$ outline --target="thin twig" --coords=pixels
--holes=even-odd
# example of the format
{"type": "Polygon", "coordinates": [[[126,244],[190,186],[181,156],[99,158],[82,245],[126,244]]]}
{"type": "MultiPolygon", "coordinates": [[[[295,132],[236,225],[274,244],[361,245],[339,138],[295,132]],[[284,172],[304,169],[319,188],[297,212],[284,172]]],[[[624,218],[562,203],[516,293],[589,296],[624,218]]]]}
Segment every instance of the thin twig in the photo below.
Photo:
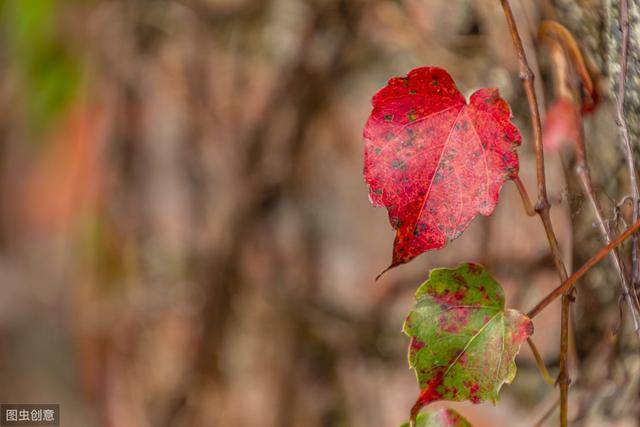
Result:
{"type": "Polygon", "coordinates": [[[525,211],[528,216],[532,217],[537,214],[531,202],[526,188],[518,175],[513,180],[518,190],[522,200],[525,211]]]}
{"type": "Polygon", "coordinates": [[[546,296],[529,311],[527,315],[529,318],[533,318],[537,315],[558,297],[562,295],[572,288],[575,283],[595,265],[608,256],[609,252],[620,245],[629,237],[640,229],[640,219],[609,244],[603,247],[574,273],[546,296]]]}
{"type": "MultiPolygon", "coordinates": [[[[535,26],[535,19],[527,13],[527,8],[524,4],[525,0],[520,0],[512,3],[514,12],[515,22],[519,24],[523,29],[521,34],[523,43],[524,50],[532,54],[527,58],[534,76],[541,75],[538,58],[535,52],[534,42],[535,26]]],[[[545,106],[545,95],[543,82],[540,80],[534,80],[534,84],[541,120],[544,121],[546,115],[545,106]]]]}
{"type": "MultiPolygon", "coordinates": [[[[584,134],[582,127],[579,131],[579,137],[576,143],[576,172],[578,175],[585,194],[592,205],[600,233],[605,243],[608,244],[613,240],[611,230],[606,224],[602,208],[595,194],[585,153],[584,134]]],[[[622,289],[622,293],[621,297],[626,301],[636,334],[640,339],[640,312],[637,297],[634,288],[630,287],[628,279],[625,273],[625,268],[624,263],[620,256],[619,250],[615,247],[609,255],[617,271],[622,289]]]]}
{"type": "MultiPolygon", "coordinates": [[[[630,140],[624,109],[626,74],[627,69],[629,37],[629,23],[628,0],[620,0],[620,15],[619,19],[621,34],[621,50],[620,71],[616,99],[616,113],[617,117],[616,122],[621,131],[624,145],[631,190],[633,201],[632,222],[636,222],[639,216],[638,207],[640,196],[640,192],[638,187],[637,176],[632,146],[630,140]]],[[[640,282],[640,274],[638,260],[638,236],[634,235],[632,238],[632,252],[631,287],[635,290],[640,282]]]]}
{"type": "Polygon", "coordinates": [[[527,343],[528,343],[536,362],[536,364],[543,378],[547,384],[551,385],[555,385],[555,379],[550,375],[542,358],[535,344],[531,338],[527,338],[527,343]]]}
{"type": "MultiPolygon", "coordinates": [[[[536,154],[536,168],[538,191],[538,199],[535,209],[543,224],[555,266],[561,280],[565,283],[568,275],[562,259],[558,243],[549,214],[550,206],[547,196],[541,126],[539,110],[533,82],[535,77],[528,64],[526,56],[514,17],[508,0],[500,0],[507,22],[518,59],[520,71],[520,78],[523,82],[530,111],[536,154]]],[[[561,323],[560,362],[560,371],[558,377],[558,382],[560,390],[560,415],[561,427],[566,427],[567,423],[568,403],[568,391],[569,381],[567,369],[568,349],[569,308],[570,304],[569,294],[563,296],[561,323]]]]}
{"type": "Polygon", "coordinates": [[[613,212],[613,218],[607,218],[605,221],[608,227],[612,229],[612,226],[616,228],[619,226],[618,223],[621,218],[625,227],[628,227],[628,225],[621,216],[621,210],[624,205],[628,201],[634,201],[630,195],[626,195],[622,198],[620,202],[617,202],[609,197],[605,193],[604,195],[610,200],[614,203],[614,207],[612,208],[613,212]]]}
{"type": "Polygon", "coordinates": [[[519,76],[523,83],[531,115],[532,127],[536,151],[536,171],[538,187],[538,202],[547,200],[546,186],[546,182],[542,144],[542,135],[538,104],[533,84],[534,76],[532,71],[528,64],[521,39],[508,0],[500,0],[505,14],[518,59],[519,65],[519,76]]]}
{"type": "MultiPolygon", "coordinates": [[[[595,194],[587,159],[583,121],[580,111],[579,102],[580,97],[573,77],[576,73],[589,93],[593,92],[593,86],[579,48],[571,33],[562,25],[554,21],[543,21],[540,27],[540,33],[550,45],[551,53],[551,60],[554,66],[554,91],[557,99],[564,98],[571,101],[573,117],[567,119],[574,123],[576,128],[575,147],[576,172],[578,176],[585,195],[589,200],[595,215],[601,236],[605,244],[609,244],[613,239],[610,229],[605,220],[602,207],[595,194]],[[570,58],[574,74],[569,71],[568,62],[570,58]]],[[[618,273],[622,290],[622,297],[627,303],[633,321],[635,333],[640,335],[640,306],[634,289],[630,288],[626,270],[618,249],[614,249],[609,255],[618,273]]]]}

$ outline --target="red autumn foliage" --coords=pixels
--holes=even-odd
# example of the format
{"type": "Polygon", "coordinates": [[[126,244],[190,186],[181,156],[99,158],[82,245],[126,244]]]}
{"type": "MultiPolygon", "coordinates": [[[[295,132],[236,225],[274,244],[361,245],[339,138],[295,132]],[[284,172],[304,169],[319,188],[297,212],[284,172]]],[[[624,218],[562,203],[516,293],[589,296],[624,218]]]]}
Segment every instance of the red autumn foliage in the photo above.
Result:
{"type": "Polygon", "coordinates": [[[510,121],[511,111],[496,89],[483,88],[472,94],[468,105],[447,71],[433,67],[422,67],[413,70],[405,77],[392,78],[373,98],[373,110],[364,128],[365,148],[364,177],[369,186],[369,198],[374,205],[387,207],[391,224],[396,231],[391,268],[409,261],[423,252],[444,247],[447,241],[457,238],[478,214],[491,215],[496,205],[499,191],[506,180],[514,178],[518,172],[518,159],[515,150],[521,142],[519,131],[510,121]]]}

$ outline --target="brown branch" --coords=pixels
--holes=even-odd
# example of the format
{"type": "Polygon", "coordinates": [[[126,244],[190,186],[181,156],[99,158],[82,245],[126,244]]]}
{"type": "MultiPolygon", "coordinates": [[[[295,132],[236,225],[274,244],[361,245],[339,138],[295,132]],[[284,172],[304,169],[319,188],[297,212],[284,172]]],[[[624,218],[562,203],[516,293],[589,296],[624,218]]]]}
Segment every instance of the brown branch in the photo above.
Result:
{"type": "Polygon", "coordinates": [[[520,72],[519,76],[523,83],[526,94],[531,116],[532,126],[536,152],[536,169],[538,188],[538,202],[547,200],[545,171],[544,164],[544,159],[542,147],[542,137],[541,124],[537,99],[534,88],[534,75],[528,63],[521,39],[508,0],[500,0],[502,5],[518,59],[520,72]]]}
{"type": "MultiPolygon", "coordinates": [[[[595,215],[599,230],[602,238],[606,244],[610,244],[613,239],[611,231],[605,221],[603,210],[595,194],[588,165],[586,158],[583,127],[579,128],[579,136],[576,142],[576,170],[585,194],[589,200],[595,215]]],[[[625,273],[625,266],[618,249],[614,248],[609,255],[615,267],[619,277],[622,290],[622,298],[626,301],[633,323],[636,334],[640,339],[640,314],[637,295],[634,287],[630,287],[628,279],[625,273]]]]}
{"type": "Polygon", "coordinates": [[[632,235],[640,229],[640,219],[609,244],[603,247],[574,273],[546,296],[527,313],[528,318],[533,318],[557,298],[565,293],[583,276],[594,266],[603,259],[608,256],[609,252],[616,248],[632,235]]]}
{"type": "MultiPolygon", "coordinates": [[[[554,89],[556,98],[567,98],[573,105],[573,115],[570,119],[576,126],[575,145],[576,172],[579,178],[584,194],[588,198],[594,212],[601,236],[605,244],[609,244],[613,239],[611,232],[605,221],[603,210],[595,194],[587,159],[583,121],[578,104],[579,96],[574,77],[576,73],[589,92],[593,93],[593,87],[578,45],[569,31],[559,23],[552,21],[542,21],[539,33],[549,43],[551,50],[551,59],[554,71],[554,89]],[[572,62],[574,74],[570,74],[568,64],[569,58],[572,62]]],[[[633,321],[635,333],[640,335],[640,306],[637,299],[635,288],[629,286],[629,282],[624,264],[618,249],[614,249],[609,255],[618,273],[622,290],[622,296],[627,303],[633,321]]]]}
{"type": "MultiPolygon", "coordinates": [[[[621,131],[624,145],[631,190],[633,201],[632,222],[636,222],[639,216],[638,207],[640,196],[637,179],[637,174],[635,166],[634,155],[630,140],[629,133],[625,117],[624,105],[625,93],[625,86],[628,54],[629,36],[629,23],[628,0],[620,0],[620,16],[621,44],[621,59],[620,64],[621,68],[618,83],[616,99],[616,122],[621,131]]],[[[640,280],[640,274],[638,262],[638,236],[634,235],[632,239],[632,252],[631,287],[635,290],[640,280]]]]}
{"type": "MultiPolygon", "coordinates": [[[[534,75],[529,66],[515,20],[508,0],[500,0],[516,52],[520,70],[520,78],[523,82],[530,111],[536,155],[536,168],[538,191],[538,199],[535,209],[543,224],[555,266],[560,278],[563,282],[567,280],[567,272],[563,262],[549,213],[550,207],[547,196],[543,149],[542,140],[541,123],[538,104],[534,88],[534,75]]],[[[557,381],[560,389],[560,415],[561,427],[566,427],[567,423],[568,403],[568,392],[569,380],[567,370],[568,349],[569,309],[570,303],[569,294],[563,296],[561,323],[560,362],[560,370],[557,381]]]]}
{"type": "MultiPolygon", "coordinates": [[[[535,18],[528,14],[527,8],[522,0],[512,2],[515,21],[522,30],[521,33],[524,51],[534,53],[527,59],[534,76],[541,75],[539,63],[535,50],[535,18]]],[[[546,115],[545,106],[545,93],[542,80],[534,79],[534,85],[541,121],[544,121],[546,115]]]]}
{"type": "Polygon", "coordinates": [[[561,327],[560,350],[560,368],[557,379],[557,383],[560,389],[560,427],[567,427],[568,423],[568,393],[571,380],[568,374],[568,357],[569,335],[569,326],[570,304],[573,299],[570,295],[573,288],[571,287],[562,295],[561,306],[561,327]]]}

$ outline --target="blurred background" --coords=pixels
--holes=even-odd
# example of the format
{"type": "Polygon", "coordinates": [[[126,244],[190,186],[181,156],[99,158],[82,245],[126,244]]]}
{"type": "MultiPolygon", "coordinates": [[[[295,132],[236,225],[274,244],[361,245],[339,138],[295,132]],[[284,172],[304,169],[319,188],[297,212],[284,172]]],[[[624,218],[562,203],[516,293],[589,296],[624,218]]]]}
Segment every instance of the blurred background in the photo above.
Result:
{"type": "MultiPolygon", "coordinates": [[[[510,40],[498,1],[476,0],[0,0],[0,401],[6,403],[60,403],[63,426],[163,427],[176,426],[396,426],[405,420],[419,390],[405,358],[408,341],[399,330],[418,286],[431,268],[473,261],[484,263],[506,289],[508,306],[526,311],[558,283],[539,219],[526,217],[514,185],[506,183],[494,216],[477,218],[465,234],[442,250],[425,254],[373,281],[389,263],[394,234],[384,209],[371,207],[362,175],[363,153],[362,129],[370,111],[370,98],[390,77],[424,64],[447,68],[465,95],[480,87],[496,87],[511,104],[524,141],[520,154],[522,179],[534,194],[535,176],[528,115],[510,40]]],[[[574,426],[638,426],[640,358],[628,321],[619,318],[617,276],[606,260],[581,283],[575,307],[571,412],[574,426]]],[[[597,189],[614,227],[624,228],[627,210],[614,207],[629,190],[607,89],[606,51],[599,47],[605,26],[600,1],[511,1],[538,79],[539,96],[548,99],[551,87],[545,52],[535,38],[540,18],[557,18],[576,34],[603,89],[603,102],[586,123],[597,189]]],[[[543,382],[526,345],[518,357],[518,377],[503,388],[500,404],[449,403],[477,426],[533,426],[556,405],[557,390],[543,382]]],[[[591,212],[572,176],[571,153],[556,153],[547,157],[553,217],[567,264],[579,265],[601,246],[591,212]]],[[[559,306],[557,302],[536,319],[534,338],[553,375],[558,370],[559,306]]],[[[554,414],[540,425],[558,425],[554,414]]]]}

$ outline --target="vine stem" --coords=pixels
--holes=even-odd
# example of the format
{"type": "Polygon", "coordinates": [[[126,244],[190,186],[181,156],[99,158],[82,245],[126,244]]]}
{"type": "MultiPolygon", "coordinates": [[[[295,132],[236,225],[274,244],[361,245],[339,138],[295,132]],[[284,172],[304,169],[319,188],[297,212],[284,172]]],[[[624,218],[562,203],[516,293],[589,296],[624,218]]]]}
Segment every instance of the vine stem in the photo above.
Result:
{"type": "MultiPolygon", "coordinates": [[[[638,187],[637,174],[635,166],[634,155],[629,136],[629,132],[625,116],[624,106],[626,74],[627,69],[629,37],[629,23],[628,0],[620,0],[620,13],[619,22],[621,33],[621,48],[620,71],[617,90],[616,101],[616,122],[621,131],[624,145],[631,190],[633,200],[632,221],[637,222],[639,214],[638,210],[639,206],[640,192],[638,187]]],[[[632,252],[631,287],[635,290],[640,280],[640,274],[638,262],[638,236],[634,235],[632,239],[632,252]]]]}
{"type": "MultiPolygon", "coordinates": [[[[612,243],[612,236],[611,231],[605,222],[603,211],[601,206],[595,194],[586,158],[583,129],[580,126],[578,137],[578,141],[576,141],[576,171],[579,177],[584,192],[588,198],[595,214],[600,233],[606,244],[612,243]]],[[[609,254],[619,276],[622,289],[622,298],[626,301],[633,324],[636,335],[640,338],[640,315],[637,294],[633,284],[630,285],[625,271],[625,266],[623,261],[617,248],[614,248],[609,254]]],[[[634,233],[632,239],[637,238],[634,233]]],[[[639,220],[636,217],[634,221],[639,220]]]]}
{"type": "MultiPolygon", "coordinates": [[[[554,21],[542,21],[539,32],[542,38],[548,43],[551,50],[551,61],[553,65],[554,91],[556,99],[564,99],[570,102],[573,108],[570,122],[574,122],[576,127],[575,144],[575,170],[581,184],[583,192],[591,204],[601,236],[605,244],[609,244],[613,239],[611,231],[605,220],[603,210],[594,190],[587,158],[583,120],[580,110],[578,89],[569,69],[568,63],[570,58],[572,65],[571,69],[578,77],[589,94],[593,94],[593,85],[577,43],[569,31],[562,25],[554,21]]],[[[628,306],[636,334],[640,337],[640,305],[638,301],[636,289],[631,285],[624,263],[617,247],[609,255],[620,279],[622,295],[628,306]]]]}
{"type": "Polygon", "coordinates": [[[638,220],[617,238],[607,245],[603,247],[568,278],[546,296],[527,313],[528,318],[533,318],[557,298],[561,295],[565,295],[567,291],[571,289],[576,282],[583,276],[594,266],[606,257],[611,251],[619,246],[628,238],[640,229],[640,220],[638,220]]]}
{"type": "MultiPolygon", "coordinates": [[[[568,279],[566,268],[562,260],[561,253],[549,214],[550,208],[547,195],[540,113],[534,87],[534,75],[528,63],[521,38],[508,0],[500,0],[518,59],[520,75],[526,94],[531,118],[533,135],[535,144],[538,199],[535,208],[543,224],[551,253],[557,271],[562,282],[568,279]]],[[[557,381],[560,389],[560,427],[567,427],[569,377],[567,368],[568,356],[569,326],[569,316],[571,285],[562,298],[560,356],[560,368],[557,381]]]]}

